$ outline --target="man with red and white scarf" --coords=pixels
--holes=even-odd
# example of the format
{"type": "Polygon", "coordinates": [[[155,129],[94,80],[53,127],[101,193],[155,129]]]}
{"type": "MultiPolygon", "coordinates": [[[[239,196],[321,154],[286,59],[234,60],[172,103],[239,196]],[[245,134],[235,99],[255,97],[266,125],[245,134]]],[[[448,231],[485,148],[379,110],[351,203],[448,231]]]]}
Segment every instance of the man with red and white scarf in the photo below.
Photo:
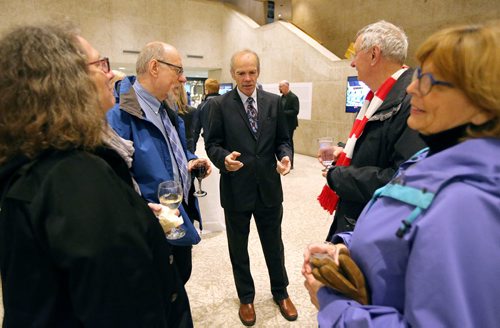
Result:
{"type": "Polygon", "coordinates": [[[358,217],[376,189],[386,184],[393,177],[399,165],[425,146],[417,132],[409,128],[406,123],[410,108],[410,95],[406,93],[406,87],[410,84],[413,70],[404,65],[407,53],[408,43],[406,35],[402,29],[385,21],[380,21],[362,28],[357,34],[354,46],[355,52],[351,64],[358,71],[358,79],[365,83],[371,90],[367,96],[364,104],[357,116],[344,148],[335,147],[334,152],[336,164],[326,172],[327,184],[318,198],[323,207],[331,213],[335,210],[335,216],[327,237],[327,241],[336,233],[353,230],[358,217]]]}

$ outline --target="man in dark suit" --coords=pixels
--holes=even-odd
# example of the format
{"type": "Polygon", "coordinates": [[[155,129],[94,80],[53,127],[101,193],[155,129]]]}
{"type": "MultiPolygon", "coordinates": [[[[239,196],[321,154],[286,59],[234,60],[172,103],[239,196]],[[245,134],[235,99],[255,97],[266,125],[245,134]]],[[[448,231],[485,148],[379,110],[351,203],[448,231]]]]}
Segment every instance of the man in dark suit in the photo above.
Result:
{"type": "Polygon", "coordinates": [[[284,249],[281,237],[281,226],[283,211],[282,204],[283,198],[280,175],[286,175],[290,169],[291,150],[286,123],[279,96],[256,89],[260,66],[257,54],[250,50],[243,50],[234,54],[231,59],[231,73],[237,87],[224,95],[213,99],[209,103],[210,109],[209,128],[206,132],[206,150],[210,159],[220,171],[221,204],[224,209],[230,257],[237,291],[240,302],[239,317],[244,325],[250,326],[255,323],[256,317],[253,305],[255,290],[250,270],[250,264],[248,252],[248,240],[251,216],[254,216],[270,277],[273,297],[283,316],[290,321],[297,319],[297,311],[287,293],[288,280],[284,263],[284,249]]]}
{"type": "Polygon", "coordinates": [[[221,95],[219,93],[220,86],[219,82],[215,79],[209,78],[204,82],[205,94],[202,102],[198,105],[197,109],[193,118],[193,126],[192,128],[193,132],[194,150],[196,150],[196,146],[200,135],[200,133],[204,139],[205,131],[207,130],[208,112],[208,106],[206,106],[210,99],[221,95]],[[203,133],[200,132],[203,128],[203,133]]]}
{"type": "Polygon", "coordinates": [[[294,131],[298,126],[298,121],[297,117],[299,113],[300,105],[298,97],[290,90],[288,81],[284,80],[279,83],[279,90],[282,95],[281,99],[283,110],[285,114],[287,122],[290,139],[291,144],[292,148],[292,158],[291,156],[292,164],[292,168],[293,170],[294,159],[293,161],[294,148],[293,137],[294,131]]]}

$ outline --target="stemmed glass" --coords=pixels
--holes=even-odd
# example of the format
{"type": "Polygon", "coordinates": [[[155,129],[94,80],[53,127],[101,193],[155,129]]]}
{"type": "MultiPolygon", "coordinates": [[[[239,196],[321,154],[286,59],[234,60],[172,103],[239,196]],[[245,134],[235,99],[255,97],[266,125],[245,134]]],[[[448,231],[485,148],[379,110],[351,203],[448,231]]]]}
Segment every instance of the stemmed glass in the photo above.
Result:
{"type": "Polygon", "coordinates": [[[319,152],[322,164],[322,165],[326,167],[321,171],[326,171],[330,168],[333,163],[334,159],[334,155],[333,138],[331,137],[321,137],[323,138],[318,138],[319,150],[319,152]]]}
{"type": "Polygon", "coordinates": [[[172,228],[166,232],[166,238],[171,240],[175,240],[183,237],[187,233],[184,229],[179,226],[178,227],[174,226],[179,223],[172,218],[178,218],[173,213],[180,205],[182,201],[183,195],[183,191],[182,187],[180,183],[176,181],[164,181],[159,184],[158,189],[158,196],[160,204],[161,204],[169,208],[170,212],[166,215],[159,214],[163,219],[168,221],[166,226],[172,226],[172,228]]]}
{"type": "Polygon", "coordinates": [[[202,186],[201,182],[204,177],[205,179],[207,169],[204,163],[201,163],[192,168],[191,173],[195,176],[198,181],[199,187],[199,189],[192,194],[196,197],[203,197],[207,195],[207,192],[202,190],[202,186]]]}

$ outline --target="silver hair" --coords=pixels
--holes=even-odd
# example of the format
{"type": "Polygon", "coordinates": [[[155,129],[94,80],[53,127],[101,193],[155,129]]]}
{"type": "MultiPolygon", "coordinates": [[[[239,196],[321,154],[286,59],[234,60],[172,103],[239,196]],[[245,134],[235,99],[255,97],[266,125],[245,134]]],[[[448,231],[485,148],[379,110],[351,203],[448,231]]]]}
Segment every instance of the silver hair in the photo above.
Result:
{"type": "Polygon", "coordinates": [[[161,42],[151,42],[145,46],[138,56],[136,63],[136,72],[138,76],[145,74],[148,70],[148,66],[149,62],[153,59],[162,59],[164,55],[164,44],[161,42]]]}
{"type": "Polygon", "coordinates": [[[386,21],[382,20],[366,26],[359,31],[356,36],[356,40],[360,36],[362,37],[361,42],[361,49],[358,51],[367,49],[376,45],[380,47],[382,56],[386,58],[394,61],[400,64],[403,64],[407,56],[408,44],[408,40],[406,34],[402,29],[386,21]]]}
{"type": "Polygon", "coordinates": [[[256,52],[253,51],[249,49],[243,49],[233,54],[230,61],[230,71],[233,72],[234,72],[234,66],[236,58],[241,56],[245,54],[251,54],[255,56],[256,60],[257,68],[257,70],[260,74],[260,61],[259,57],[256,52]]]}

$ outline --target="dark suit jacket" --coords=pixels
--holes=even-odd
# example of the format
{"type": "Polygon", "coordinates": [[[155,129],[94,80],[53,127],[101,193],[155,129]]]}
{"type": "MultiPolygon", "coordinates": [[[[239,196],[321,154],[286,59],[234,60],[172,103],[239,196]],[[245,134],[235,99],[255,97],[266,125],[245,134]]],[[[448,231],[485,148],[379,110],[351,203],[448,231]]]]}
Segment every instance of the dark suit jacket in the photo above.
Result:
{"type": "Polygon", "coordinates": [[[282,103],[284,112],[286,116],[289,131],[293,131],[298,125],[298,121],[297,117],[299,113],[300,104],[297,96],[290,90],[287,95],[282,95],[282,103]]]}
{"type": "Polygon", "coordinates": [[[284,112],[281,107],[281,101],[279,96],[257,89],[258,123],[258,131],[256,136],[253,135],[244,106],[236,88],[222,96],[212,99],[209,103],[209,128],[206,132],[206,150],[210,159],[219,170],[221,175],[220,184],[221,204],[225,209],[241,211],[253,210],[259,195],[266,206],[279,206],[283,200],[280,175],[276,171],[276,159],[280,160],[285,156],[291,157],[291,149],[284,112]],[[233,151],[238,151],[242,155],[237,159],[245,165],[239,170],[234,172],[227,171],[223,159],[233,151]]]}

